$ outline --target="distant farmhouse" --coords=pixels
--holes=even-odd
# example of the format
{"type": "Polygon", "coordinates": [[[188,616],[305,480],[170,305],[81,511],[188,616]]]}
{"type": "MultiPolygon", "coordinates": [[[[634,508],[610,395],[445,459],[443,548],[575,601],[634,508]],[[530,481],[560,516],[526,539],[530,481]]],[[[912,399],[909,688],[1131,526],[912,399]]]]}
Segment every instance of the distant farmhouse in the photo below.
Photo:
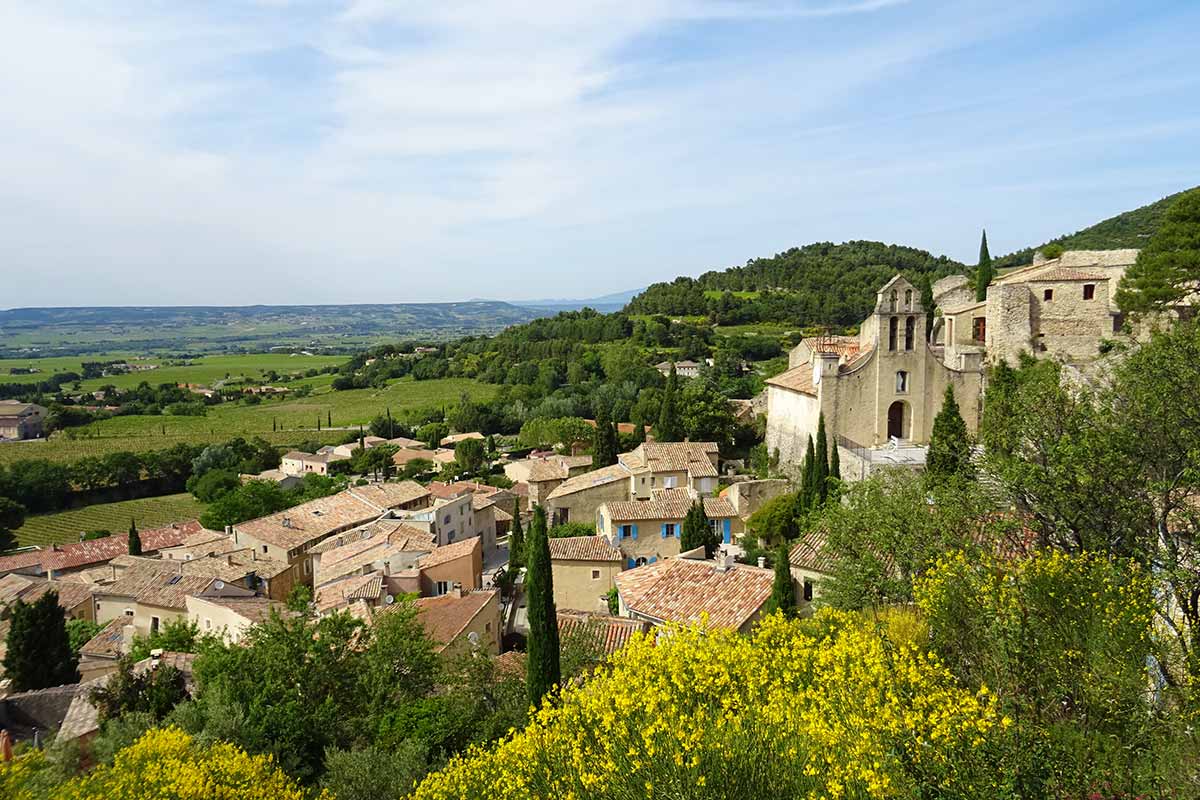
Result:
{"type": "Polygon", "coordinates": [[[45,407],[32,403],[26,403],[13,400],[1,400],[0,405],[0,440],[17,440],[39,438],[43,433],[43,424],[47,411],[45,407]]]}
{"type": "Polygon", "coordinates": [[[924,451],[947,386],[952,386],[963,417],[972,433],[978,428],[987,364],[1014,360],[1022,352],[1079,365],[1098,358],[1102,342],[1121,329],[1124,321],[1113,301],[1116,285],[1139,251],[1131,250],[1069,251],[1054,259],[1035,258],[1033,263],[998,276],[988,287],[986,300],[978,301],[965,275],[948,276],[934,284],[931,328],[918,289],[898,274],[878,291],[874,311],[862,322],[858,336],[807,337],[789,353],[789,370],[768,380],[767,446],[785,468],[798,466],[823,414],[831,444],[837,442],[844,477],[862,478],[881,465],[923,465],[924,451]]]}

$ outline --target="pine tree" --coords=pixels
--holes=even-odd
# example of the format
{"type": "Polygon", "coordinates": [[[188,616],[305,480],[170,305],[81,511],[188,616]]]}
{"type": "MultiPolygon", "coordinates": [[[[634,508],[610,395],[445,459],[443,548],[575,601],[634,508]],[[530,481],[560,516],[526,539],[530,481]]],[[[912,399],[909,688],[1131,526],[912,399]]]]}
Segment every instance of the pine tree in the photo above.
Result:
{"type": "Polygon", "coordinates": [[[142,554],[142,545],[139,533],[134,522],[132,518],[128,534],[128,551],[130,555],[138,556],[142,554]]]}
{"type": "Polygon", "coordinates": [[[1125,273],[1115,294],[1115,300],[1122,311],[1136,314],[1162,310],[1184,301],[1200,280],[1200,189],[1194,189],[1182,194],[1168,207],[1158,228],[1139,253],[1135,262],[1125,273]]]}
{"type": "Polygon", "coordinates": [[[616,464],[619,446],[616,429],[611,421],[609,410],[606,404],[601,402],[596,410],[595,419],[595,429],[593,433],[593,459],[592,468],[598,468],[616,464]]]}
{"type": "Polygon", "coordinates": [[[766,609],[768,614],[778,611],[788,617],[794,616],[795,610],[795,593],[790,569],[788,548],[785,544],[780,546],[775,558],[772,592],[768,600],[766,609]]]}
{"type": "Polygon", "coordinates": [[[525,565],[525,539],[521,524],[520,511],[520,501],[515,499],[512,512],[513,518],[513,523],[509,541],[509,570],[514,572],[525,565]]]}
{"type": "Polygon", "coordinates": [[[828,448],[824,414],[820,412],[815,449],[816,459],[814,469],[814,504],[823,505],[828,495],[828,481],[829,475],[828,448]]]}
{"type": "Polygon", "coordinates": [[[947,385],[942,408],[934,419],[926,461],[926,472],[932,479],[941,480],[956,477],[971,478],[974,474],[971,462],[971,444],[967,429],[958,407],[952,386],[947,385]]]}
{"type": "Polygon", "coordinates": [[[656,440],[660,442],[673,442],[678,441],[682,438],[679,426],[677,405],[678,401],[678,379],[674,363],[672,363],[663,394],[659,417],[655,432],[656,440]]]}
{"type": "Polygon", "coordinates": [[[994,278],[995,274],[988,248],[986,236],[986,229],[982,235],[979,258],[976,274],[976,300],[981,302],[986,300],[988,287],[994,278]]]}
{"type": "Polygon", "coordinates": [[[40,689],[78,682],[77,660],[70,649],[64,610],[59,606],[57,592],[49,590],[32,604],[27,604],[19,599],[11,607],[10,628],[6,640],[7,652],[3,661],[3,672],[12,682],[12,690],[18,692],[40,689]]]}
{"type": "Polygon", "coordinates": [[[719,539],[712,527],[703,506],[702,499],[697,499],[687,513],[684,519],[680,539],[680,552],[685,552],[703,546],[706,558],[713,558],[720,544],[719,539]]]}
{"type": "Polygon", "coordinates": [[[527,691],[530,705],[540,707],[543,697],[561,683],[560,649],[545,512],[541,506],[535,506],[527,544],[528,569],[525,584],[529,633],[527,644],[527,691]]]}

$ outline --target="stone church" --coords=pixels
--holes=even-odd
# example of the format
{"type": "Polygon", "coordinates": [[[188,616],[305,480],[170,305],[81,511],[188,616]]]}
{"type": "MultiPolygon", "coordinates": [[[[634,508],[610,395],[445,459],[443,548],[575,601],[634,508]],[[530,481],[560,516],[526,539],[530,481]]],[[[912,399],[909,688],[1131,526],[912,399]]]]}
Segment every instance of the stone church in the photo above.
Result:
{"type": "Polygon", "coordinates": [[[1008,271],[992,280],[985,301],[977,301],[965,275],[948,276],[934,284],[933,324],[929,327],[918,289],[898,274],[878,291],[874,310],[860,325],[858,336],[807,337],[789,353],[789,369],[767,381],[767,447],[785,469],[800,465],[809,435],[815,437],[820,414],[824,413],[828,437],[839,444],[844,477],[863,477],[878,465],[922,465],[935,414],[940,410],[946,386],[952,386],[964,420],[973,433],[977,428],[989,362],[1014,361],[1021,351],[1078,365],[1098,358],[1103,341],[1119,332],[1124,321],[1112,300],[1119,279],[1136,258],[1137,250],[1111,251],[1069,251],[1051,260],[1037,256],[1032,264],[1008,271]]]}

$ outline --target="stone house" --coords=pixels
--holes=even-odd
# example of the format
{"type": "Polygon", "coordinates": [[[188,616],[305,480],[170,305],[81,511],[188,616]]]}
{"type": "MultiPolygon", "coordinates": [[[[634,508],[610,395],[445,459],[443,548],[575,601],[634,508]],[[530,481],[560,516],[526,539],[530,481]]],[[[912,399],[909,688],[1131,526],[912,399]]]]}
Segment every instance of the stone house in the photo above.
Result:
{"type": "Polygon", "coordinates": [[[620,551],[626,568],[632,568],[663,559],[679,555],[684,518],[695,503],[702,501],[712,529],[724,544],[730,544],[744,532],[744,525],[732,503],[721,497],[701,497],[692,490],[680,488],[658,491],[652,499],[610,502],[603,504],[597,511],[596,525],[598,533],[620,551]]]}
{"type": "Polygon", "coordinates": [[[791,490],[789,482],[782,479],[743,480],[735,482],[721,492],[721,496],[729,500],[733,505],[739,517],[746,519],[769,501],[791,490]]]}
{"type": "Polygon", "coordinates": [[[796,607],[799,613],[807,615],[812,613],[812,604],[820,597],[822,582],[828,580],[833,571],[833,558],[825,546],[825,537],[822,531],[812,530],[801,537],[789,550],[789,567],[796,593],[796,607]]]}
{"type": "Polygon", "coordinates": [[[45,407],[32,403],[26,403],[14,400],[0,400],[0,440],[20,440],[38,438],[42,436],[44,423],[47,412],[45,407]]]}
{"type": "Polygon", "coordinates": [[[148,636],[157,632],[165,623],[187,618],[186,598],[190,595],[201,597],[253,597],[255,593],[245,588],[227,585],[219,579],[205,576],[183,575],[151,569],[131,570],[114,584],[101,587],[94,592],[96,622],[102,624],[121,618],[135,635],[148,636]]]}
{"type": "Polygon", "coordinates": [[[679,558],[670,558],[623,572],[615,577],[621,615],[656,625],[667,623],[693,624],[705,617],[709,627],[748,632],[762,614],[772,590],[773,571],[734,563],[731,556],[717,562],[679,558]]]}
{"type": "Polygon", "coordinates": [[[282,603],[263,597],[211,597],[189,596],[185,598],[187,619],[205,635],[219,635],[225,643],[236,644],[241,640],[248,628],[269,619],[272,613],[286,615],[290,613],[282,603]]]}
{"type": "Polygon", "coordinates": [[[350,456],[342,456],[332,452],[322,452],[311,454],[300,451],[290,451],[282,457],[279,469],[286,475],[293,476],[302,476],[306,474],[329,475],[329,464],[339,461],[346,460],[350,456]]]}
{"type": "Polygon", "coordinates": [[[420,598],[415,601],[419,620],[434,643],[437,652],[451,656],[463,655],[478,650],[493,656],[499,654],[501,647],[501,612],[499,592],[494,590],[465,591],[457,588],[447,594],[437,597],[420,598]]]}
{"type": "Polygon", "coordinates": [[[555,605],[561,611],[567,609],[582,611],[606,611],[608,607],[606,596],[614,584],[614,578],[622,569],[624,558],[620,550],[615,547],[604,536],[555,537],[549,540],[555,605]]]}
{"type": "Polygon", "coordinates": [[[505,475],[514,482],[522,482],[527,484],[529,501],[534,504],[545,505],[550,493],[569,478],[587,472],[593,463],[591,455],[569,456],[553,454],[509,463],[504,466],[505,475]]]}

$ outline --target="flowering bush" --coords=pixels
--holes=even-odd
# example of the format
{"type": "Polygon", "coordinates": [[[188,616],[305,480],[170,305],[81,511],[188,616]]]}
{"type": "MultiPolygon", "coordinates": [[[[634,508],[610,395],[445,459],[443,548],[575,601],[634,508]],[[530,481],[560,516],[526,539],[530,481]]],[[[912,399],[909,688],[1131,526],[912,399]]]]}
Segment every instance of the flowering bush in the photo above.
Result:
{"type": "MultiPolygon", "coordinates": [[[[302,800],[309,795],[276,767],[270,757],[249,755],[237,747],[222,743],[206,747],[196,744],[189,735],[176,728],[150,730],[131,746],[119,752],[111,766],[100,766],[87,775],[62,783],[48,793],[52,800],[155,800],[162,798],[181,800],[209,800],[227,798],[231,800],[302,800]]],[[[32,786],[39,772],[46,767],[42,752],[34,751],[0,768],[0,795],[18,800],[43,795],[32,786]]]]}
{"type": "Polygon", "coordinates": [[[989,690],[963,690],[933,655],[875,632],[862,617],[825,610],[809,621],[788,621],[777,615],[766,618],[751,637],[696,627],[671,629],[657,640],[640,636],[615,655],[609,668],[581,686],[566,689],[557,703],[543,706],[528,727],[492,749],[477,748],[426,779],[417,789],[415,798],[589,798],[769,796],[851,798],[910,796],[927,790],[941,797],[974,797],[995,779],[984,757],[990,742],[1007,727],[989,690]]]}

